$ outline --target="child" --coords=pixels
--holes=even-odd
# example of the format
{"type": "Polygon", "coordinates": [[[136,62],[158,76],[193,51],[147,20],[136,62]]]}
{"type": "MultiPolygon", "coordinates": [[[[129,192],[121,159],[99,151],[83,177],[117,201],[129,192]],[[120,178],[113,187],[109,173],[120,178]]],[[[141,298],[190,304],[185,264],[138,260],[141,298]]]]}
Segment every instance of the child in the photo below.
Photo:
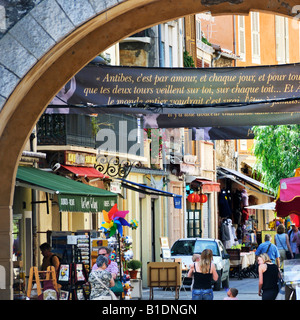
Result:
{"type": "Polygon", "coordinates": [[[238,294],[238,290],[235,288],[230,288],[227,292],[227,297],[224,298],[224,300],[238,300],[237,296],[238,294]]]}
{"type": "Polygon", "coordinates": [[[201,257],[201,255],[199,254],[193,254],[192,258],[193,264],[195,262],[199,262],[201,257]]]}
{"type": "MultiPolygon", "coordinates": [[[[189,267],[192,268],[190,267],[194,266],[195,263],[200,261],[201,255],[199,254],[193,254],[192,259],[193,263],[192,264],[191,263],[189,267]]],[[[191,287],[191,291],[193,287],[194,278],[193,276],[191,287]]]]}

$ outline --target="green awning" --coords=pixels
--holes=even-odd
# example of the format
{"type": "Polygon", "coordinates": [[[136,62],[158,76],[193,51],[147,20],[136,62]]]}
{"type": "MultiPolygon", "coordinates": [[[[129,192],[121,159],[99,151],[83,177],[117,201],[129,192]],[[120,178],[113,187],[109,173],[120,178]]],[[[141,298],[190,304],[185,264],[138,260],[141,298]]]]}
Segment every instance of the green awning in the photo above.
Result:
{"type": "Polygon", "coordinates": [[[58,195],[58,199],[60,211],[85,212],[100,212],[103,210],[109,211],[116,202],[117,204],[117,196],[115,193],[95,187],[91,186],[63,177],[56,174],[31,167],[24,167],[20,166],[17,172],[16,185],[31,188],[58,195]]]}

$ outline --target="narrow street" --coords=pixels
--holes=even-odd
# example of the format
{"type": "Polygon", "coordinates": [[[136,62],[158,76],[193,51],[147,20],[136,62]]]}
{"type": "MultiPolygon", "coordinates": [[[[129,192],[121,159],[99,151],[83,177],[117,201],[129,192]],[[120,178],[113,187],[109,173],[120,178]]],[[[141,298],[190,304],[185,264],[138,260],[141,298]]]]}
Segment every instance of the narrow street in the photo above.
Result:
{"type": "MultiPolygon", "coordinates": [[[[237,288],[239,292],[237,296],[239,300],[261,300],[261,298],[258,294],[258,278],[245,278],[241,280],[238,280],[234,278],[230,278],[230,287],[237,288]]],[[[154,300],[175,300],[175,292],[171,290],[167,290],[159,288],[154,288],[154,300]]],[[[188,287],[180,289],[179,300],[191,300],[191,291],[188,287]]],[[[220,291],[214,291],[214,300],[223,300],[227,295],[225,289],[221,289],[220,291]]],[[[142,300],[149,300],[149,296],[150,292],[149,288],[144,288],[142,294],[142,300]]]]}

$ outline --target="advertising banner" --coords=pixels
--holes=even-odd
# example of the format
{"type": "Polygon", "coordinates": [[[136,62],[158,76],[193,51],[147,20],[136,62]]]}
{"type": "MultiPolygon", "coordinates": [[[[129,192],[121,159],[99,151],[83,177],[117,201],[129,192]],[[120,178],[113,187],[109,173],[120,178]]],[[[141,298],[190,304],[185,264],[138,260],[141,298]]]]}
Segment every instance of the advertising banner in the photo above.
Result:
{"type": "Polygon", "coordinates": [[[300,110],[299,106],[300,92],[300,64],[250,67],[214,68],[155,68],[88,65],[72,78],[53,100],[45,113],[114,113],[133,114],[144,117],[144,128],[172,128],[183,127],[187,128],[200,127],[228,127],[262,125],[291,124],[300,123],[300,110]]]}

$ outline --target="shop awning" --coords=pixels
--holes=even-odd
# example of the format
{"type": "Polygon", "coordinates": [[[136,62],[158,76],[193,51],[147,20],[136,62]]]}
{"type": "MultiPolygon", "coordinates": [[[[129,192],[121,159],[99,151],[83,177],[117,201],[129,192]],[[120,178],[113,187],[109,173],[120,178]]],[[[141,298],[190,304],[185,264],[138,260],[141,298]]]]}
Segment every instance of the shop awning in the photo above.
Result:
{"type": "Polygon", "coordinates": [[[203,193],[212,192],[220,192],[220,183],[214,182],[210,180],[202,179],[194,179],[196,180],[192,181],[191,185],[196,184],[194,183],[199,184],[199,186],[202,190],[203,193]]]}
{"type": "Polygon", "coordinates": [[[121,185],[125,188],[127,188],[134,191],[149,195],[153,195],[169,197],[173,197],[174,199],[174,206],[177,210],[182,208],[182,195],[179,195],[165,191],[153,188],[143,184],[139,184],[128,180],[122,179],[118,179],[122,181],[121,185]]]}
{"type": "Polygon", "coordinates": [[[275,207],[276,203],[274,202],[268,202],[266,203],[265,203],[254,205],[248,206],[244,208],[248,209],[263,210],[275,210],[275,207]]]}
{"type": "Polygon", "coordinates": [[[92,167],[83,167],[73,166],[61,165],[61,167],[75,174],[76,176],[81,177],[100,178],[105,178],[106,176],[94,168],[92,167]]]}
{"type": "Polygon", "coordinates": [[[143,184],[139,184],[128,180],[123,179],[119,179],[122,181],[122,186],[126,188],[132,189],[132,190],[140,192],[146,194],[154,195],[158,195],[170,197],[181,197],[183,196],[179,195],[165,191],[153,188],[143,184]]]}
{"type": "Polygon", "coordinates": [[[31,167],[24,167],[20,166],[17,171],[16,186],[20,186],[39,190],[53,194],[57,194],[58,198],[58,203],[60,211],[83,212],[100,212],[103,210],[109,211],[114,204],[117,203],[117,195],[109,191],[91,186],[60,176],[56,174],[31,167]]]}
{"type": "MultiPolygon", "coordinates": [[[[294,177],[286,178],[280,180],[280,189],[279,198],[276,202],[276,209],[278,217],[285,217],[292,214],[299,215],[300,217],[300,179],[299,175],[294,177]]],[[[295,173],[298,175],[298,172],[295,173]]]]}
{"type": "MultiPolygon", "coordinates": [[[[218,167],[217,170],[218,179],[227,178],[239,184],[242,184],[239,182],[243,182],[246,183],[258,191],[259,191],[266,194],[270,193],[271,194],[273,192],[269,188],[260,182],[235,170],[222,167],[218,167]]],[[[269,196],[273,197],[273,195],[269,196]]]]}

